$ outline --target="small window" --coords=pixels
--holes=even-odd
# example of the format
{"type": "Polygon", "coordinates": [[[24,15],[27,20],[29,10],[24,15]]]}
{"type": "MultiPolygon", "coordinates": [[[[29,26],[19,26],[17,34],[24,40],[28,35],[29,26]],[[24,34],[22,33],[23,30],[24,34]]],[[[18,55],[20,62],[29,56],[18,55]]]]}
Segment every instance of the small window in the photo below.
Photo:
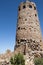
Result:
{"type": "Polygon", "coordinates": [[[35,39],[33,42],[35,43],[35,39]]]}
{"type": "Polygon", "coordinates": [[[25,28],[21,28],[22,31],[24,29],[25,31],[25,28]]]}
{"type": "Polygon", "coordinates": [[[19,45],[20,41],[20,40],[17,40],[19,45]]]}
{"type": "Polygon", "coordinates": [[[31,4],[30,6],[29,4],[29,8],[32,8],[31,4]]]}
{"type": "Polygon", "coordinates": [[[20,27],[17,28],[20,29],[20,27]]]}
{"type": "Polygon", "coordinates": [[[39,50],[42,51],[42,49],[39,50]]]}
{"type": "Polygon", "coordinates": [[[36,7],[34,5],[34,10],[36,10],[36,7]]]}
{"type": "Polygon", "coordinates": [[[26,8],[24,4],[23,9],[26,8]]]}
{"type": "Polygon", "coordinates": [[[34,15],[37,16],[37,14],[34,15]]]}
{"type": "Polygon", "coordinates": [[[26,41],[25,42],[27,41],[25,39],[21,39],[21,43],[22,42],[26,41]]]}

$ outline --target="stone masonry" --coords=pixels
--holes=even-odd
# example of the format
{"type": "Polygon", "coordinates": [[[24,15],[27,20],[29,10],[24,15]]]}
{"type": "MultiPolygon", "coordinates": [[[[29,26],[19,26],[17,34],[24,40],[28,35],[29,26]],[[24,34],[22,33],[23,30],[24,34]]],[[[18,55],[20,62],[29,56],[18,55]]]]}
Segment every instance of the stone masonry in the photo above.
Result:
{"type": "Polygon", "coordinates": [[[16,42],[15,49],[22,48],[17,51],[21,52],[20,51],[24,54],[26,54],[29,50],[36,51],[42,51],[43,49],[42,39],[40,27],[40,23],[39,20],[36,6],[34,2],[26,1],[27,2],[22,2],[18,8],[18,20],[17,25],[16,38],[16,42]],[[26,49],[27,47],[27,51],[26,49]]]}

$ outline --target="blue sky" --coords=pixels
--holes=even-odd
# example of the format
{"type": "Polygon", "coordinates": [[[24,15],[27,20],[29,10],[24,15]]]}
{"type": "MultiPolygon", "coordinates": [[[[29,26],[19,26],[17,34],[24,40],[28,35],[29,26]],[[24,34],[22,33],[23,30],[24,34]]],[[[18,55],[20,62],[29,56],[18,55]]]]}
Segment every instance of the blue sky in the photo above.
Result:
{"type": "MultiPolygon", "coordinates": [[[[19,5],[21,1],[26,1],[24,0],[0,0],[0,53],[4,53],[6,51],[4,50],[11,49],[13,51],[14,50],[14,46],[16,42],[15,43],[16,31],[16,26],[17,22],[18,10],[18,5],[19,5]]],[[[42,33],[42,38],[43,36],[43,0],[30,0],[34,2],[35,2],[37,7],[39,19],[40,20],[40,24],[42,33]]]]}

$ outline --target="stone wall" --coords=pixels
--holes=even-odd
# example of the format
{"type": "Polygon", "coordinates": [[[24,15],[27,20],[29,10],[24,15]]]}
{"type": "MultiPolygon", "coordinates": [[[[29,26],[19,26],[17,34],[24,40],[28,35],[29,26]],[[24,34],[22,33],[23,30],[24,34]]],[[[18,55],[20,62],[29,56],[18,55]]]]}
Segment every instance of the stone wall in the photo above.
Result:
{"type": "Polygon", "coordinates": [[[25,1],[27,2],[22,2],[18,8],[18,18],[17,25],[16,38],[16,43],[15,48],[17,48],[22,45],[21,44],[23,45],[26,44],[28,45],[28,50],[30,48],[33,52],[35,50],[39,51],[40,50],[41,51],[43,46],[42,42],[42,38],[41,33],[40,24],[39,20],[36,6],[34,2],[25,1]]]}

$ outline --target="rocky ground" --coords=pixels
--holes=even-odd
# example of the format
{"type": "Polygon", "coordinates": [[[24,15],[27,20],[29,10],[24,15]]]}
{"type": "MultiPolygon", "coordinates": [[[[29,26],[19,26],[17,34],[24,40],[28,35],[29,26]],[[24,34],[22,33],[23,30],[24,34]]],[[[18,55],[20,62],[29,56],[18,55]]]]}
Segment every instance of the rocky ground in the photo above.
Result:
{"type": "Polygon", "coordinates": [[[0,65],[9,65],[11,63],[9,62],[10,58],[14,55],[14,52],[12,52],[9,50],[7,50],[4,54],[0,54],[0,65]]]}

